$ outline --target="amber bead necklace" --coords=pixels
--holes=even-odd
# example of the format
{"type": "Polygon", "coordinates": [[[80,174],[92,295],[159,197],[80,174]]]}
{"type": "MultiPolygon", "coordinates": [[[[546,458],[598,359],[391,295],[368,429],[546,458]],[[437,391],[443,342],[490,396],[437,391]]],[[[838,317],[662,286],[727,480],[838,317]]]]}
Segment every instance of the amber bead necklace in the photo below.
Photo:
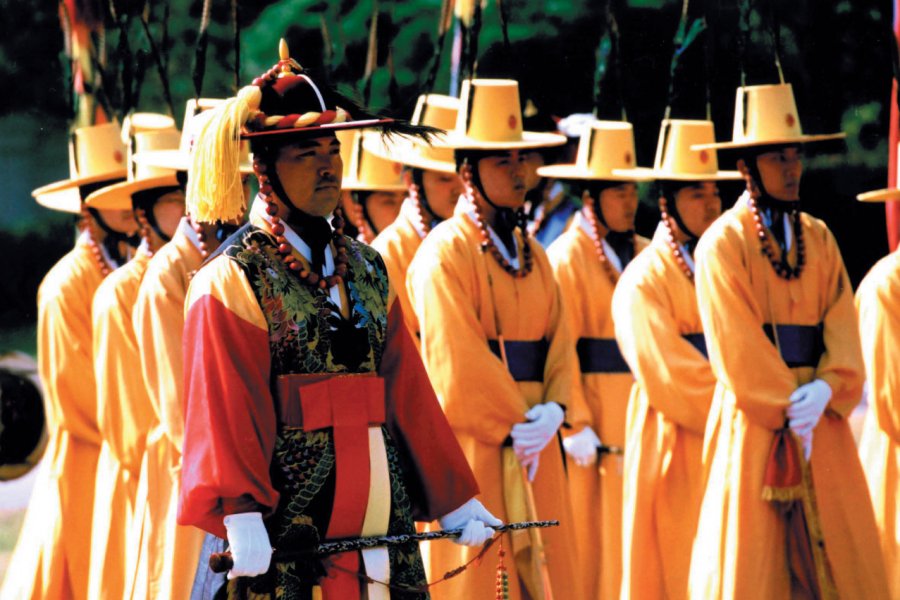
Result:
{"type": "Polygon", "coordinates": [[[694,272],[685,259],[680,245],[675,238],[674,229],[672,218],[668,213],[666,200],[661,197],[660,202],[661,220],[666,229],[667,235],[667,242],[679,267],[689,280],[693,283],[694,279],[694,272]]]}
{"type": "Polygon", "coordinates": [[[460,169],[460,173],[466,198],[473,205],[476,216],[476,223],[481,235],[481,241],[480,245],[482,252],[489,252],[491,255],[506,272],[516,278],[524,278],[530,273],[533,267],[533,257],[527,234],[523,231],[523,264],[518,270],[504,257],[490,235],[487,226],[486,220],[482,213],[481,202],[486,201],[474,185],[471,165],[465,163],[460,169]]]}
{"type": "Polygon", "coordinates": [[[787,259],[787,250],[783,250],[781,260],[776,260],[773,248],[774,243],[764,224],[758,205],[755,199],[751,197],[748,202],[748,206],[753,218],[758,238],[761,245],[761,252],[768,260],[779,277],[788,280],[799,278],[805,265],[805,244],[802,233],[802,227],[799,208],[793,206],[789,212],[789,219],[793,227],[793,233],[797,247],[797,261],[796,266],[791,266],[787,259]]]}
{"type": "MultiPolygon", "coordinates": [[[[589,235],[592,241],[599,260],[610,281],[614,286],[617,284],[620,274],[610,262],[603,246],[602,239],[599,234],[599,220],[596,213],[595,204],[589,193],[585,191],[583,198],[584,212],[587,218],[589,225],[589,235]]],[[[634,255],[637,255],[637,235],[633,236],[634,255]]]]}

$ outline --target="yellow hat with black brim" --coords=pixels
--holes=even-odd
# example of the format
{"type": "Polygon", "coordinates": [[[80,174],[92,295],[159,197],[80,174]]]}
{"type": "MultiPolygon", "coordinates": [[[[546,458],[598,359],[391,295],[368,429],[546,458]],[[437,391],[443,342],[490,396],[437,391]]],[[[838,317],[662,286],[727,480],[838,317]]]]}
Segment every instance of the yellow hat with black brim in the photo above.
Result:
{"type": "Polygon", "coordinates": [[[708,181],[737,180],[743,178],[739,171],[719,171],[716,153],[708,149],[694,150],[692,148],[715,140],[713,121],[703,120],[665,119],[662,123],[652,175],[659,180],[682,181],[708,181]]]}
{"type": "Polygon", "coordinates": [[[804,144],[842,139],[846,137],[846,133],[819,134],[811,135],[803,134],[791,84],[787,83],[772,84],[738,87],[736,94],[736,103],[732,141],[704,143],[693,146],[695,150],[711,149],[722,150],[748,148],[759,146],[772,146],[804,144]]]}
{"type": "Polygon", "coordinates": [[[523,117],[520,103],[518,82],[510,79],[471,79],[463,81],[458,115],[454,129],[433,145],[460,150],[524,150],[559,146],[566,143],[565,136],[554,133],[523,131],[523,117]]]}
{"type": "Polygon", "coordinates": [[[69,135],[69,167],[70,175],[68,179],[52,183],[33,190],[32,194],[37,203],[49,209],[78,214],[81,210],[82,200],[79,187],[105,181],[116,182],[127,177],[126,160],[127,149],[122,140],[120,124],[114,122],[78,128],[69,135]]]}
{"type": "MultiPolygon", "coordinates": [[[[367,150],[381,157],[395,161],[414,168],[452,174],[457,171],[452,148],[442,146],[441,141],[445,136],[437,136],[434,144],[428,144],[420,140],[396,137],[391,138],[368,136],[365,142],[367,150]]],[[[417,125],[424,125],[444,130],[450,130],[455,127],[460,105],[459,99],[441,94],[424,94],[419,96],[415,110],[410,122],[417,125]]]]}
{"type": "MultiPolygon", "coordinates": [[[[138,161],[132,160],[127,181],[106,187],[91,194],[85,202],[88,207],[103,210],[132,210],[132,194],[151,189],[179,186],[176,170],[154,166],[138,161]]],[[[178,131],[173,127],[159,131],[145,131],[134,133],[132,137],[132,146],[135,150],[135,156],[150,151],[157,151],[177,148],[181,137],[178,131]]]]}
{"type": "MultiPolygon", "coordinates": [[[[180,171],[188,171],[191,165],[193,149],[202,129],[206,122],[212,115],[211,110],[220,105],[225,100],[208,98],[188,100],[184,115],[181,138],[178,149],[148,150],[134,156],[136,162],[151,166],[165,168],[180,171]]],[[[249,146],[248,142],[243,142],[239,171],[243,174],[249,174],[253,172],[249,154],[249,146]]]]}
{"type": "Polygon", "coordinates": [[[595,120],[589,124],[580,137],[575,164],[559,164],[539,167],[536,173],[542,177],[562,179],[619,181],[648,181],[654,178],[652,169],[635,166],[635,149],[633,128],[632,124],[624,121],[615,121],[595,120]]]}
{"type": "Polygon", "coordinates": [[[402,166],[400,162],[384,157],[372,152],[369,148],[380,141],[382,134],[377,131],[362,131],[353,137],[349,164],[344,167],[346,175],[342,178],[341,189],[352,191],[405,191],[407,187],[402,178],[402,166]]]}

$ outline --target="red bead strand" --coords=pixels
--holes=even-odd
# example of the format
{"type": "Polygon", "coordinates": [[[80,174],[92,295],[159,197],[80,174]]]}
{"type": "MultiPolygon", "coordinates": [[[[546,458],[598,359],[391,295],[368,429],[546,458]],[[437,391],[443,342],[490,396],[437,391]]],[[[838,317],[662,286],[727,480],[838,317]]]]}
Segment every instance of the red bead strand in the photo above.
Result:
{"type": "Polygon", "coordinates": [[[426,216],[426,211],[421,200],[420,189],[416,183],[411,182],[408,186],[408,195],[416,210],[423,237],[427,235],[431,230],[430,221],[426,216]]]}
{"type": "Polygon", "coordinates": [[[278,206],[275,201],[272,187],[266,174],[266,165],[260,161],[255,160],[253,166],[260,188],[260,193],[266,203],[266,212],[270,217],[271,229],[275,237],[277,245],[277,251],[288,269],[296,273],[303,283],[310,287],[324,290],[344,282],[347,274],[349,260],[347,256],[346,239],[343,233],[344,220],[340,208],[336,207],[333,218],[331,222],[333,229],[332,241],[336,249],[335,266],[334,274],[324,277],[305,268],[300,260],[294,255],[292,246],[284,235],[285,228],[278,214],[278,206]]]}
{"type": "MultiPolygon", "coordinates": [[[[584,211],[590,226],[590,231],[589,233],[599,260],[610,281],[614,286],[617,284],[620,274],[610,262],[603,247],[602,240],[599,234],[599,221],[596,214],[594,201],[586,191],[583,198],[584,211]]],[[[635,233],[633,237],[634,253],[632,254],[637,255],[637,237],[635,233]]]]}
{"type": "Polygon", "coordinates": [[[482,213],[481,203],[484,199],[476,188],[472,180],[472,171],[470,165],[466,164],[459,169],[464,189],[464,194],[468,200],[474,207],[476,215],[476,222],[481,234],[481,246],[482,252],[489,252],[506,272],[516,278],[524,278],[533,270],[533,256],[527,233],[523,229],[523,265],[518,269],[514,268],[510,263],[501,253],[488,232],[487,225],[482,213]]]}
{"type": "Polygon", "coordinates": [[[674,225],[672,218],[667,211],[667,204],[665,199],[661,198],[659,203],[661,214],[661,220],[666,229],[667,235],[667,242],[679,267],[689,280],[693,283],[694,279],[694,272],[686,261],[679,245],[675,238],[674,231],[674,225]]]}
{"type": "Polygon", "coordinates": [[[790,266],[786,260],[776,260],[773,248],[773,242],[763,223],[762,217],[755,199],[750,198],[748,203],[749,209],[752,215],[757,234],[761,247],[761,252],[768,260],[779,277],[786,280],[799,279],[806,262],[805,251],[805,244],[802,233],[802,226],[800,218],[800,211],[796,209],[791,210],[789,214],[797,247],[797,259],[796,266],[790,266]]]}
{"type": "Polygon", "coordinates": [[[87,233],[87,242],[96,263],[103,277],[105,277],[112,272],[113,268],[105,257],[99,245],[95,240],[95,224],[93,219],[87,208],[82,206],[82,227],[87,233]]]}

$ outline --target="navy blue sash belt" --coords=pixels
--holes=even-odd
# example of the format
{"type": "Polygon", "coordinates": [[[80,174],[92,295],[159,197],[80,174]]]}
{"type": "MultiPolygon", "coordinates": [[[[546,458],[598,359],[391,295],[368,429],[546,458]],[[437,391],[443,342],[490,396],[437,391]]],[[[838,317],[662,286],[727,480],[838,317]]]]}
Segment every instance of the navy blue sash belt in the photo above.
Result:
{"type": "MultiPolygon", "coordinates": [[[[823,334],[823,324],[817,325],[777,325],[778,348],[780,347],[781,355],[788,367],[816,367],[825,349],[823,334]]],[[[764,332],[774,345],[775,342],[772,325],[767,323],[763,325],[764,332]]]]}
{"type": "Polygon", "coordinates": [[[578,339],[576,347],[582,373],[630,373],[630,370],[620,351],[615,338],[584,338],[578,339]]]}
{"type": "Polygon", "coordinates": [[[708,359],[708,354],[706,346],[705,338],[703,333],[694,333],[692,334],[686,334],[682,336],[682,337],[697,349],[702,355],[708,359]]]}
{"type": "MultiPolygon", "coordinates": [[[[529,341],[505,340],[504,344],[509,371],[515,381],[520,382],[529,381],[542,382],[544,378],[544,371],[549,345],[545,339],[529,341]]],[[[495,340],[488,340],[489,349],[497,356],[501,357],[499,342],[495,340]]]]}

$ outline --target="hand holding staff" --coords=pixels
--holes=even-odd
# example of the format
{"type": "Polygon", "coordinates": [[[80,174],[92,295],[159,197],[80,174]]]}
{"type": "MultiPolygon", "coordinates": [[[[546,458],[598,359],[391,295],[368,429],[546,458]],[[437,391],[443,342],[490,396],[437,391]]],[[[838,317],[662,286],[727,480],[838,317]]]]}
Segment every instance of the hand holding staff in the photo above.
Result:
{"type": "MultiPolygon", "coordinates": [[[[420,533],[389,536],[379,536],[329,541],[319,543],[314,549],[274,552],[273,561],[278,562],[290,562],[315,557],[354,551],[377,547],[397,545],[413,542],[458,538],[462,533],[463,529],[452,529],[420,533]]],[[[560,521],[552,520],[550,521],[529,521],[502,525],[494,528],[498,533],[533,528],[542,528],[558,526],[560,521]]],[[[228,572],[233,565],[231,552],[213,553],[209,560],[210,569],[216,573],[228,572]]]]}

